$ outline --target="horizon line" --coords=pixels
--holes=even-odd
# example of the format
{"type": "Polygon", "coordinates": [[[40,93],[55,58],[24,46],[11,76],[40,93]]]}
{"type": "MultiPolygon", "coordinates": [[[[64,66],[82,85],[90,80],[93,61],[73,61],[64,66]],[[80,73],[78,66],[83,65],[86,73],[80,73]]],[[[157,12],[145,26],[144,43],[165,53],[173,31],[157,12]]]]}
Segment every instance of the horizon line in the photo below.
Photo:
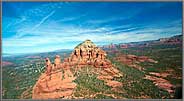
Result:
{"type": "MultiPolygon", "coordinates": [[[[27,52],[23,53],[3,53],[2,51],[2,56],[5,55],[20,55],[33,54],[46,53],[51,52],[55,52],[65,50],[72,50],[75,48],[66,48],[68,49],[64,48],[62,49],[61,47],[61,49],[57,49],[52,51],[47,51],[43,52],[45,51],[39,52],[29,52],[25,53],[27,52]]],[[[111,43],[109,44],[109,43],[105,45],[98,45],[96,46],[100,47],[108,45],[115,44],[113,45],[121,44],[125,44],[137,42],[141,42],[150,41],[154,41],[164,38],[169,38],[177,36],[181,36],[180,35],[182,36],[184,34],[177,34],[179,35],[174,35],[170,37],[163,37],[155,40],[151,40],[139,41],[126,42],[122,43],[124,42],[115,43],[111,43]]],[[[82,41],[81,43],[85,41],[86,40],[82,41]]],[[[92,40],[92,42],[93,42],[93,41],[92,40]]],[[[95,43],[95,42],[94,41],[94,43],[95,43]]],[[[80,44],[80,43],[79,42],[79,44],[80,44]]],[[[2,50],[3,50],[3,49],[2,48],[2,50]]]]}

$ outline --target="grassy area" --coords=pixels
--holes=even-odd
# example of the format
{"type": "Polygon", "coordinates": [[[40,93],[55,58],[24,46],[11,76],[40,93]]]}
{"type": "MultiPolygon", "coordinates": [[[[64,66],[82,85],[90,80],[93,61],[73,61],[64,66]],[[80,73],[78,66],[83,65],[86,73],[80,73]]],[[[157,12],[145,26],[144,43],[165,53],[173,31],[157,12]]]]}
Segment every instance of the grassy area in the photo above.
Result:
{"type": "Polygon", "coordinates": [[[117,66],[116,67],[125,75],[121,78],[118,78],[117,80],[123,83],[123,87],[120,89],[126,93],[123,96],[127,98],[153,98],[155,99],[164,97],[165,98],[170,98],[170,94],[166,91],[160,89],[153,84],[153,82],[145,79],[143,79],[144,75],[144,73],[143,72],[131,67],[129,67],[120,63],[114,61],[113,63],[117,66]]]}
{"type": "Polygon", "coordinates": [[[15,99],[20,98],[20,97],[23,92],[24,91],[31,87],[32,88],[36,82],[39,77],[41,73],[42,72],[44,71],[44,67],[43,64],[38,65],[32,64],[34,65],[29,65],[23,68],[19,68],[17,71],[15,68],[9,67],[3,67],[2,70],[3,71],[2,74],[2,79],[3,77],[2,83],[4,92],[3,97],[4,99],[8,98],[8,99],[12,98],[10,99],[15,99]]]}
{"type": "Polygon", "coordinates": [[[96,98],[98,99],[103,98],[101,99],[108,98],[107,96],[101,94],[97,96],[92,97],[94,96],[90,96],[93,95],[97,93],[106,93],[110,92],[110,87],[109,87],[103,83],[105,82],[98,79],[97,78],[97,74],[90,72],[94,70],[94,68],[92,67],[85,67],[83,68],[78,72],[80,73],[77,73],[77,79],[73,82],[76,82],[77,86],[77,87],[74,94],[77,97],[92,98],[96,98]]]}

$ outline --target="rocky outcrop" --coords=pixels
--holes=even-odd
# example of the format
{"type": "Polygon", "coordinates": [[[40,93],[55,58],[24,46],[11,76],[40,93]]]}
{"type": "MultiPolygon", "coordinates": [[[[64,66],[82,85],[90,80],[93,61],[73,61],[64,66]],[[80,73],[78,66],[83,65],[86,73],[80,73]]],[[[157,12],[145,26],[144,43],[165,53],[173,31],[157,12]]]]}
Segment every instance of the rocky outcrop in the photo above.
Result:
{"type": "Polygon", "coordinates": [[[101,68],[107,68],[112,67],[112,66],[111,62],[107,59],[106,58],[107,55],[105,51],[104,51],[98,47],[92,42],[89,40],[87,40],[77,46],[72,53],[69,58],[65,58],[64,62],[69,62],[70,64],[70,66],[74,66],[77,65],[77,67],[83,67],[87,65],[91,65],[97,68],[103,67],[101,68]]]}
{"type": "Polygon", "coordinates": [[[112,89],[117,87],[121,87],[122,85],[122,83],[114,80],[113,79],[117,77],[122,77],[123,75],[119,72],[120,71],[113,67],[109,68],[105,68],[102,70],[100,72],[97,78],[100,80],[103,80],[105,83],[107,85],[111,87],[112,87],[112,89]]]}
{"type": "Polygon", "coordinates": [[[131,67],[133,67],[137,69],[142,71],[143,69],[144,71],[144,68],[137,64],[143,62],[158,63],[158,61],[156,61],[146,56],[139,56],[128,54],[119,54],[113,59],[127,65],[131,67]]]}
{"type": "Polygon", "coordinates": [[[167,80],[162,78],[156,77],[155,76],[145,75],[144,79],[147,79],[153,81],[153,82],[155,85],[156,86],[169,92],[169,93],[173,93],[174,92],[173,87],[174,89],[174,85],[172,84],[167,80]]]}
{"type": "Polygon", "coordinates": [[[122,76],[117,69],[114,68],[112,64],[106,57],[107,56],[106,52],[99,48],[92,42],[89,40],[87,40],[77,46],[68,58],[65,58],[62,63],[60,56],[56,55],[54,62],[54,64],[52,64],[49,58],[45,58],[45,65],[46,69],[44,73],[42,74],[41,75],[33,88],[32,97],[34,99],[48,99],[65,98],[69,98],[71,97],[76,86],[76,84],[72,81],[76,79],[76,78],[71,70],[72,67],[75,70],[78,70],[74,68],[80,68],[87,66],[92,66],[98,68],[102,68],[104,69],[100,72],[103,72],[98,78],[105,81],[107,85],[114,87],[118,87],[121,86],[121,83],[117,81],[112,81],[111,79],[115,77],[119,77],[122,76]],[[107,74],[109,75],[104,75],[107,74]]]}
{"type": "Polygon", "coordinates": [[[57,55],[55,59],[54,65],[53,63],[52,65],[48,57],[45,59],[46,63],[46,69],[45,73],[41,74],[37,82],[33,88],[32,97],[34,99],[48,99],[63,98],[70,97],[72,95],[73,91],[76,86],[76,84],[72,81],[75,80],[75,77],[74,77],[72,72],[71,72],[70,68],[64,68],[63,66],[60,62],[60,57],[57,55]]]}

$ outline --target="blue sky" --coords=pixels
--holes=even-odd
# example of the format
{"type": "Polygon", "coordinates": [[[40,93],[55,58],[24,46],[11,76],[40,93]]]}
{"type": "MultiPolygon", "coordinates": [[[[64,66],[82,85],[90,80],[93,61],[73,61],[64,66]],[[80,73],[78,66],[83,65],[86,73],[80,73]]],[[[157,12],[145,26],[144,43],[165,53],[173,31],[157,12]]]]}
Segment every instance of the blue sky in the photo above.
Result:
{"type": "Polygon", "coordinates": [[[182,34],[182,2],[117,2],[2,2],[2,47],[3,53],[9,53],[13,54],[20,53],[28,53],[43,52],[52,51],[60,49],[71,49],[81,42],[87,39],[91,40],[98,45],[103,45],[113,43],[125,43],[130,42],[152,40],[160,38],[173,36],[182,34]]]}

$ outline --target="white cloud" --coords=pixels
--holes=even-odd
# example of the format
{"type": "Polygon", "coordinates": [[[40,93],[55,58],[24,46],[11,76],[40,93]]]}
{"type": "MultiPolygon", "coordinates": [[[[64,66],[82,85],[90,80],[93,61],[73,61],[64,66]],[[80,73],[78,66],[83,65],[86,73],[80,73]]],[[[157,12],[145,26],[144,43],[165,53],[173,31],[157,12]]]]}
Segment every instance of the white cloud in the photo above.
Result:
{"type": "MultiPolygon", "coordinates": [[[[7,47],[30,47],[45,45],[49,44],[50,45],[59,44],[59,43],[63,44],[67,44],[74,41],[83,41],[87,39],[89,39],[97,43],[103,43],[124,42],[142,41],[147,40],[157,39],[161,37],[161,36],[165,36],[169,35],[168,31],[169,32],[173,34],[177,33],[175,32],[179,32],[183,29],[174,26],[164,27],[166,28],[152,27],[131,27],[131,25],[120,26],[112,27],[101,27],[88,29],[81,27],[62,25],[56,23],[55,25],[45,24],[44,26],[40,26],[40,27],[37,31],[36,29],[32,31],[30,30],[31,28],[30,27],[19,29],[17,33],[18,36],[13,37],[9,38],[4,38],[3,41],[3,45],[7,47]],[[106,31],[110,31],[107,34],[106,31]],[[115,33],[117,34],[112,34],[115,33]]],[[[50,16],[53,14],[51,11],[50,16]]],[[[44,18],[48,18],[48,16],[44,18]]]]}

